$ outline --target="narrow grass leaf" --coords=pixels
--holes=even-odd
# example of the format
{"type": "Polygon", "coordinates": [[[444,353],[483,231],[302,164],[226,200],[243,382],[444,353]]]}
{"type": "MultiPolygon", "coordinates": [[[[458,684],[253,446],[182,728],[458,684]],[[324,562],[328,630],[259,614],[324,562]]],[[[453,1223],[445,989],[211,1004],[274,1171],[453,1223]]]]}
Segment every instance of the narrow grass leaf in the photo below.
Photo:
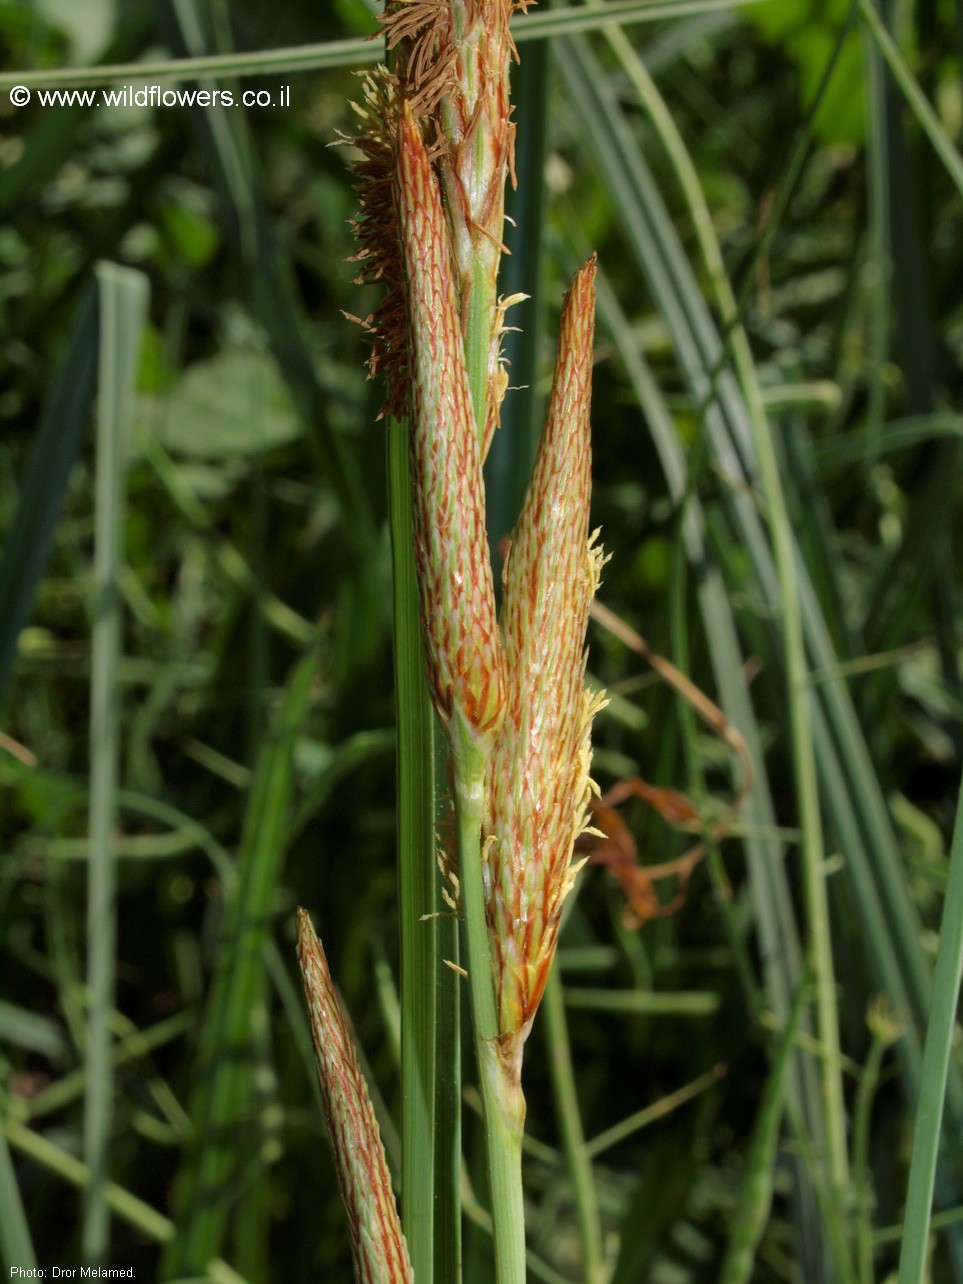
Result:
{"type": "Polygon", "coordinates": [[[873,1284],[875,1276],[873,1257],[873,1219],[875,1207],[871,1161],[873,1110],[886,1051],[901,1036],[901,1026],[894,1020],[888,999],[877,998],[871,1001],[867,1015],[871,1043],[860,1077],[853,1109],[853,1182],[857,1195],[855,1214],[855,1237],[858,1277],[861,1284],[873,1284]]]}
{"type": "Polygon", "coordinates": [[[646,991],[597,989],[585,987],[565,989],[564,994],[565,1004],[570,1007],[604,1012],[701,1018],[711,1014],[719,1008],[720,996],[710,992],[674,990],[670,992],[650,992],[646,991]]]}
{"type": "Polygon", "coordinates": [[[823,836],[812,729],[811,703],[806,687],[808,676],[795,563],[793,535],[777,459],[748,341],[742,327],[707,204],[693,162],[668,109],[651,77],[621,32],[610,32],[607,39],[621,58],[654,123],[684,193],[716,299],[728,329],[729,344],[745,402],[761,490],[764,497],[778,585],[778,602],[797,801],[802,833],[802,850],[809,925],[816,944],[816,1005],[819,1034],[827,1052],[821,1068],[826,1115],[829,1169],[832,1183],[842,1190],[848,1178],[842,1086],[838,1065],[839,1026],[824,861],[823,836]]]}
{"type": "MultiPolygon", "coordinates": [[[[914,416],[892,421],[881,426],[874,448],[876,456],[911,448],[942,437],[955,438],[963,437],[963,416],[946,413],[934,413],[930,415],[914,416]]],[[[821,466],[833,467],[859,462],[865,455],[866,447],[857,434],[840,434],[824,438],[813,444],[813,454],[821,466]]]]}
{"type": "Polygon", "coordinates": [[[8,1278],[12,1278],[15,1268],[32,1270],[37,1268],[37,1259],[5,1131],[0,1130],[0,1253],[8,1278]]]}
{"type": "Polygon", "coordinates": [[[638,1111],[597,1135],[586,1144],[586,1153],[593,1159],[670,1114],[708,1089],[726,1074],[726,1067],[721,1062],[704,1074],[638,1111]]]}
{"type": "Polygon", "coordinates": [[[82,1247],[86,1260],[97,1265],[106,1258],[109,1246],[109,1218],[106,1197],[113,1102],[113,1051],[109,1019],[114,1008],[116,931],[114,834],[117,826],[120,741],[119,663],[122,643],[120,582],[126,485],[124,465],[148,295],[147,280],[141,273],[104,262],[97,269],[100,306],[96,451],[90,737],[90,789],[87,924],[87,976],[89,995],[86,1048],[88,1074],[84,1105],[84,1156],[90,1171],[83,1209],[82,1247]]]}
{"type": "Polygon", "coordinates": [[[961,789],[949,862],[949,873],[935,970],[932,1005],[926,1032],[920,1088],[913,1129],[913,1141],[899,1270],[899,1284],[923,1284],[924,1279],[937,1161],[941,1143],[941,1127],[956,1025],[956,1017],[963,966],[963,793],[961,789]]]}
{"type": "Polygon", "coordinates": [[[231,1178],[237,1167],[238,1131],[249,1107],[253,1064],[252,1019],[264,986],[264,952],[288,834],[287,823],[293,784],[292,756],[294,743],[304,721],[318,664],[318,647],[311,647],[295,666],[279,708],[258,759],[247,810],[235,885],[227,890],[226,922],[203,1026],[196,1091],[191,1108],[193,1130],[177,1185],[174,1213],[179,1232],[162,1264],[162,1275],[168,1278],[205,1270],[208,1263],[220,1253],[233,1194],[231,1178]]]}
{"type": "MultiPolygon", "coordinates": [[[[0,92],[5,92],[29,79],[30,88],[101,86],[116,82],[168,79],[179,80],[200,76],[265,75],[280,72],[292,73],[361,66],[379,61],[381,54],[376,44],[358,38],[246,53],[205,54],[179,58],[72,68],[47,69],[25,75],[23,70],[0,74],[0,92]]],[[[562,32],[589,31],[610,24],[626,25],[652,22],[736,8],[736,0],[611,0],[598,11],[588,11],[578,6],[562,6],[552,11],[521,16],[513,29],[516,43],[546,39],[562,32]]],[[[761,0],[738,0],[738,4],[757,3],[761,0]]]]}
{"type": "MultiPolygon", "coordinates": [[[[583,45],[568,40],[559,42],[559,57],[592,142],[592,152],[604,169],[622,224],[666,321],[695,402],[704,408],[705,431],[715,461],[727,474],[755,487],[759,480],[746,407],[733,377],[720,365],[725,350],[648,169],[609,92],[598,66],[583,45]]],[[[924,1019],[929,989],[928,969],[919,942],[919,929],[884,798],[849,692],[839,678],[820,683],[812,713],[817,762],[833,828],[845,838],[846,878],[853,883],[852,905],[865,924],[864,942],[879,979],[898,1003],[901,990],[907,997],[915,1019],[899,1047],[908,1093],[914,1100],[919,1081],[920,1041],[917,1024],[924,1019]]],[[[771,608],[779,604],[778,584],[769,543],[757,513],[740,486],[723,489],[722,500],[753,566],[760,590],[771,608]]],[[[796,571],[804,631],[814,669],[835,670],[835,652],[805,567],[799,561],[796,571]]],[[[950,1086],[949,1101],[955,1135],[962,1136],[963,1104],[958,1077],[950,1086]]]]}
{"type": "Polygon", "coordinates": [[[60,1060],[67,1051],[67,1044],[62,1027],[54,1020],[7,1001],[0,1001],[0,1041],[36,1053],[50,1060],[60,1060]]]}
{"type": "MultiPolygon", "coordinates": [[[[248,270],[253,306],[270,343],[319,464],[341,507],[343,528],[350,553],[358,565],[369,565],[374,556],[375,525],[356,457],[331,428],[326,391],[319,385],[316,367],[308,346],[306,317],[295,293],[290,266],[276,240],[263,195],[261,178],[243,116],[218,104],[196,108],[194,115],[215,183],[221,190],[231,214],[233,236],[248,270]]],[[[199,55],[203,43],[202,28],[192,0],[177,5],[167,0],[168,24],[174,45],[199,55]]],[[[364,41],[368,58],[378,50],[376,45],[364,41]]],[[[221,67],[220,74],[237,71],[237,67],[221,67]]]]}
{"type": "MultiPolygon", "coordinates": [[[[5,1121],[2,1130],[3,1138],[22,1153],[71,1185],[83,1190],[90,1179],[89,1170],[83,1162],[45,1137],[14,1121],[5,1121]]],[[[176,1235],[175,1224],[125,1188],[110,1183],[107,1188],[108,1203],[115,1214],[147,1239],[163,1245],[171,1242],[176,1235]]],[[[200,1278],[218,1284],[246,1284],[245,1279],[221,1259],[213,1259],[207,1271],[200,1278]]]]}
{"type": "Polygon", "coordinates": [[[765,1228],[772,1202],[777,1147],[789,1074],[796,1037],[799,1030],[809,981],[805,976],[800,982],[789,1019],[781,1031],[759,1107],[746,1159],[741,1191],[736,1208],[730,1218],[728,1246],[720,1277],[720,1284],[748,1284],[752,1276],[758,1245],[765,1228]]]}
{"type": "MultiPolygon", "coordinates": [[[[91,1182],[90,1169],[85,1163],[41,1134],[16,1121],[7,1120],[2,1124],[6,1140],[18,1150],[75,1187],[85,1191],[91,1182]]],[[[105,1197],[109,1207],[117,1215],[149,1239],[159,1243],[167,1243],[174,1238],[174,1225],[164,1216],[131,1192],[112,1183],[105,1185],[105,1197]]]]}
{"type": "MultiPolygon", "coordinates": [[[[182,1036],[191,1027],[188,1013],[181,1012],[146,1030],[119,1032],[115,1052],[115,1065],[121,1065],[147,1058],[152,1051],[182,1036]]],[[[80,1067],[54,1081],[28,1100],[18,1102],[18,1110],[26,1120],[35,1120],[60,1110],[83,1095],[87,1077],[86,1068],[80,1067]]]]}
{"type": "Polygon", "coordinates": [[[864,32],[864,55],[866,67],[868,211],[865,274],[866,278],[867,376],[869,383],[869,402],[863,456],[868,462],[878,457],[886,403],[885,364],[889,351],[890,335],[889,281],[892,264],[892,222],[889,207],[889,192],[892,179],[886,123],[885,81],[881,57],[868,32],[864,32]]]}
{"type": "Polygon", "coordinates": [[[560,975],[556,965],[550,972],[546,986],[543,1006],[546,1037],[556,1113],[562,1137],[563,1147],[575,1201],[581,1247],[581,1270],[584,1284],[603,1284],[605,1277],[601,1225],[591,1158],[586,1146],[579,1106],[560,975]]]}
{"type": "Polygon", "coordinates": [[[963,195],[963,159],[913,75],[879,15],[870,0],[858,0],[860,16],[886,62],[895,81],[958,191],[963,195]]]}
{"type": "Polygon", "coordinates": [[[461,1109],[462,1099],[461,1017],[460,1012],[462,981],[458,972],[443,965],[449,961],[458,965],[459,951],[456,919],[450,918],[440,920],[439,943],[443,959],[438,986],[436,1057],[435,1138],[434,1172],[435,1176],[434,1209],[435,1235],[434,1284],[460,1284],[462,1277],[462,1214],[461,1191],[462,1139],[461,1109]]]}
{"type": "Polygon", "coordinates": [[[97,374],[97,332],[99,312],[96,289],[89,287],[81,300],[62,364],[50,390],[24,472],[16,515],[12,526],[6,536],[0,563],[0,708],[3,704],[16,657],[19,635],[27,621],[34,596],[50,550],[54,529],[64,502],[70,475],[88,425],[97,374]]]}
{"type": "Polygon", "coordinates": [[[437,914],[440,908],[434,829],[433,713],[429,698],[420,623],[412,530],[411,472],[406,427],[392,420],[388,427],[388,463],[393,582],[394,653],[397,728],[398,858],[401,926],[402,1200],[402,1223],[416,1280],[433,1280],[434,1258],[436,1095],[438,1088],[437,1006],[440,964],[437,914]]]}

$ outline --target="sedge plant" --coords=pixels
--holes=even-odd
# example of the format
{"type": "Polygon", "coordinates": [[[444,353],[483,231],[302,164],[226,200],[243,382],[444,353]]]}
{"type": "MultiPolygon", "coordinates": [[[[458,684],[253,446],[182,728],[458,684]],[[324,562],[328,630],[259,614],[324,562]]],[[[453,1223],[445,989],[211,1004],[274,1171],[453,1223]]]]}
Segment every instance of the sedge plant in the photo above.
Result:
{"type": "MultiPolygon", "coordinates": [[[[521,1163],[525,1105],[521,1082],[523,1051],[553,960],[564,901],[577,871],[574,843],[589,825],[591,722],[602,700],[585,688],[585,638],[603,557],[589,526],[591,479],[590,406],[595,294],[595,257],[582,266],[565,301],[548,416],[529,488],[505,565],[502,611],[498,619],[486,531],[482,464],[498,423],[508,379],[500,348],[509,300],[497,295],[506,178],[512,171],[513,127],[508,96],[511,0],[393,0],[382,19],[391,65],[366,74],[360,105],[358,256],[362,281],[380,283],[385,291],[377,310],[363,322],[372,339],[369,373],[385,378],[389,432],[407,432],[412,484],[413,535],[428,689],[448,745],[455,812],[456,886],[485,1127],[497,1280],[514,1284],[525,1279],[525,1232],[521,1163]]],[[[299,948],[325,1102],[360,1280],[403,1280],[411,1276],[375,1123],[317,939],[302,915],[299,948]]]]}

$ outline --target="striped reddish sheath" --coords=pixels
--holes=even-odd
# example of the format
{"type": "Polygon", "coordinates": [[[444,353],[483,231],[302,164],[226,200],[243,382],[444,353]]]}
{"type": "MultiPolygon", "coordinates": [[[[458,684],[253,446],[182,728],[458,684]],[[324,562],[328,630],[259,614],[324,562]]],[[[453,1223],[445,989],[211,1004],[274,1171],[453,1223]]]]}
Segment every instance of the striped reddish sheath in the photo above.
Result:
{"type": "Polygon", "coordinates": [[[297,910],[298,955],[310,1021],[323,1102],[342,1197],[348,1217],[357,1284],[412,1284],[413,1276],[391,1186],[391,1182],[379,1129],[354,1049],[345,1014],[335,991],[324,952],[305,909],[297,910]]]}
{"type": "Polygon", "coordinates": [[[399,124],[396,199],[405,284],[407,328],[409,423],[414,509],[414,533],[423,630],[432,698],[449,730],[457,714],[477,737],[487,737],[498,728],[505,705],[505,668],[497,626],[491,567],[486,536],[481,457],[469,390],[446,225],[439,188],[417,123],[407,107],[399,124]]]}
{"type": "Polygon", "coordinates": [[[590,727],[602,698],[591,696],[585,686],[585,642],[589,608],[599,582],[602,555],[589,536],[591,477],[590,405],[596,269],[594,255],[577,274],[563,310],[559,347],[547,422],[526,500],[511,545],[505,570],[502,632],[508,678],[506,714],[489,763],[485,835],[488,872],[488,919],[501,1033],[506,1040],[524,1041],[543,992],[555,948],[563,902],[574,881],[573,849],[576,838],[586,829],[590,791],[590,727]]]}

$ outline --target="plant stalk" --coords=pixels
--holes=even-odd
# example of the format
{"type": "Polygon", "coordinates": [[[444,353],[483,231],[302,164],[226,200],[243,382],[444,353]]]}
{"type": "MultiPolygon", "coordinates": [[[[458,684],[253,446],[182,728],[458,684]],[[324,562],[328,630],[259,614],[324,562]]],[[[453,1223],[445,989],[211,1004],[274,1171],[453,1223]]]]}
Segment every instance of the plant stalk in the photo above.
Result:
{"type": "Polygon", "coordinates": [[[925,1277],[937,1164],[943,1134],[942,1120],[956,1027],[956,1015],[963,972],[963,791],[961,787],[949,861],[948,879],[934,974],[933,997],[926,1031],[920,1089],[914,1123],[913,1141],[898,1276],[899,1284],[923,1284],[925,1277]]]}
{"type": "Polygon", "coordinates": [[[472,404],[480,441],[484,439],[486,424],[486,408],[488,384],[488,366],[493,317],[497,291],[494,285],[488,278],[483,264],[479,261],[475,264],[469,301],[464,343],[472,404]]]}
{"type": "Polygon", "coordinates": [[[114,1047],[108,1019],[114,1005],[117,923],[116,894],[116,836],[120,771],[121,703],[118,673],[122,649],[122,606],[118,584],[123,561],[125,482],[124,450],[136,383],[139,348],[147,301],[147,281],[141,274],[106,262],[98,265],[99,317],[98,406],[96,444],[94,564],[91,659],[89,859],[87,901],[87,976],[90,995],[87,1017],[86,1048],[88,1075],[85,1087],[83,1153],[91,1175],[83,1200],[82,1250],[85,1261],[97,1265],[107,1260],[110,1244],[110,1210],[106,1195],[109,1178],[114,1085],[114,1047]]]}
{"type": "Polygon", "coordinates": [[[486,754],[472,730],[457,714],[452,723],[452,756],[456,812],[456,827],[461,903],[465,935],[474,1036],[483,1106],[493,1228],[497,1284],[525,1284],[524,1210],[521,1165],[525,1104],[520,1083],[520,1061],[504,1056],[500,1040],[487,929],[481,840],[486,754]]]}
{"type": "Polygon", "coordinates": [[[437,875],[434,863],[433,717],[427,689],[417,601],[417,585],[412,541],[411,488],[407,425],[393,422],[389,426],[388,453],[394,596],[394,653],[398,732],[398,860],[401,926],[402,1222],[415,1279],[431,1284],[434,1259],[436,1179],[433,1144],[437,1071],[437,978],[439,966],[436,890],[437,875]]]}
{"type": "Polygon", "coordinates": [[[553,1087],[564,1149],[574,1194],[582,1251],[582,1273],[585,1284],[602,1284],[605,1276],[601,1226],[591,1158],[586,1146],[578,1102],[570,1044],[566,1020],[561,980],[557,965],[553,965],[546,984],[543,1005],[553,1087]]]}

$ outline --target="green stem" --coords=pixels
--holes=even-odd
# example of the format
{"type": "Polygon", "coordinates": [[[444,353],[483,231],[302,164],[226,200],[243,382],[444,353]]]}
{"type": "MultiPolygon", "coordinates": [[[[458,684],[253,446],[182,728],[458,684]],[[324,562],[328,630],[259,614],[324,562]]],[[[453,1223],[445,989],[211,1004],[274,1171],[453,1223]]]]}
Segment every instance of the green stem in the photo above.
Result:
{"type": "Polygon", "coordinates": [[[11,1279],[13,1269],[18,1266],[33,1271],[37,1266],[37,1258],[5,1133],[0,1130],[0,1254],[11,1279]]]}
{"type": "Polygon", "coordinates": [[[407,424],[392,422],[389,427],[388,462],[393,583],[394,654],[398,736],[398,857],[401,933],[402,1221],[415,1278],[423,1284],[432,1284],[434,1264],[436,1175],[434,1149],[436,1088],[438,1075],[437,990],[440,961],[438,945],[437,876],[434,859],[433,719],[427,687],[418,613],[417,584],[412,537],[411,488],[407,424]]]}
{"type": "Polygon", "coordinates": [[[857,1206],[856,1237],[857,1266],[860,1284],[873,1284],[874,1274],[872,1232],[873,1196],[869,1156],[871,1115],[884,1057],[891,1040],[876,1032],[873,1040],[856,1096],[853,1136],[853,1187],[856,1193],[857,1206]]]}
{"type": "Polygon", "coordinates": [[[481,831],[486,755],[473,732],[456,712],[451,729],[459,874],[475,1044],[483,1105],[495,1249],[496,1277],[498,1284],[525,1284],[524,1210],[521,1165],[525,1104],[520,1083],[520,1058],[506,1057],[500,1038],[487,930],[481,842],[481,831]]]}
{"type": "Polygon", "coordinates": [[[560,977],[556,966],[550,971],[544,994],[545,1031],[549,1046],[550,1068],[563,1144],[574,1194],[582,1251],[582,1272],[585,1284],[601,1284],[605,1277],[602,1247],[602,1234],[590,1154],[587,1149],[579,1110],[560,977]]]}
{"type": "Polygon", "coordinates": [[[119,672],[122,644],[122,611],[118,583],[123,560],[125,480],[124,452],[135,387],[140,339],[147,299],[146,280],[139,273],[104,262],[97,267],[100,306],[95,494],[94,587],[91,662],[90,747],[90,795],[87,924],[89,1005],[86,1040],[87,1076],[84,1111],[84,1156],[91,1174],[85,1193],[82,1223],[82,1251],[86,1261],[97,1265],[108,1258],[110,1234],[109,1209],[105,1194],[109,1176],[114,1084],[114,1053],[108,1017],[114,1006],[117,925],[115,832],[117,827],[121,722],[119,672]]]}
{"type": "Polygon", "coordinates": [[[898,87],[958,190],[963,194],[963,159],[900,52],[870,0],[858,0],[860,16],[883,57],[898,87]]]}
{"type": "MultiPolygon", "coordinates": [[[[90,1167],[75,1156],[52,1143],[43,1135],[16,1121],[8,1119],[3,1121],[3,1130],[10,1145],[36,1161],[67,1182],[83,1190],[88,1190],[92,1179],[90,1167]]],[[[136,1196],[112,1182],[104,1184],[104,1193],[107,1204],[115,1213],[147,1238],[165,1244],[175,1237],[175,1228],[172,1222],[136,1196]]]]}
{"type": "Polygon", "coordinates": [[[922,1284],[926,1274],[926,1262],[937,1162],[942,1136],[942,1118],[956,1026],[956,1014],[963,971],[963,791],[961,787],[950,857],[948,881],[934,975],[933,996],[925,1038],[920,1090],[914,1122],[913,1141],[899,1267],[899,1284],[922,1284]]]}
{"type": "Polygon", "coordinates": [[[472,402],[479,439],[483,437],[486,420],[489,352],[496,295],[495,283],[491,279],[482,259],[476,257],[472,278],[464,343],[472,402]]]}
{"type": "Polygon", "coordinates": [[[868,424],[865,449],[867,466],[878,461],[885,417],[887,396],[885,364],[889,350],[890,332],[889,294],[891,263],[891,220],[889,207],[890,165],[889,147],[886,137],[886,86],[881,54],[874,46],[869,31],[864,31],[866,75],[867,146],[868,208],[869,219],[865,270],[867,373],[869,383],[868,424]]]}
{"type": "MultiPolygon", "coordinates": [[[[16,1121],[6,1119],[2,1126],[3,1133],[11,1145],[75,1187],[85,1189],[91,1180],[88,1166],[71,1154],[50,1142],[47,1138],[16,1121]]],[[[109,1181],[106,1187],[107,1203],[115,1213],[146,1238],[162,1244],[168,1243],[176,1236],[175,1224],[129,1191],[109,1181]]],[[[200,1278],[220,1284],[246,1284],[245,1279],[220,1258],[214,1258],[208,1264],[206,1274],[200,1278]]]]}
{"type": "Polygon", "coordinates": [[[741,1194],[730,1221],[729,1242],[720,1277],[721,1284],[747,1284],[754,1272],[757,1250],[768,1220],[773,1198],[777,1147],[784,1110],[787,1081],[808,987],[808,975],[804,975],[799,984],[790,1017],[782,1031],[771,1061],[771,1070],[764,1089],[747,1156],[741,1194]]]}

